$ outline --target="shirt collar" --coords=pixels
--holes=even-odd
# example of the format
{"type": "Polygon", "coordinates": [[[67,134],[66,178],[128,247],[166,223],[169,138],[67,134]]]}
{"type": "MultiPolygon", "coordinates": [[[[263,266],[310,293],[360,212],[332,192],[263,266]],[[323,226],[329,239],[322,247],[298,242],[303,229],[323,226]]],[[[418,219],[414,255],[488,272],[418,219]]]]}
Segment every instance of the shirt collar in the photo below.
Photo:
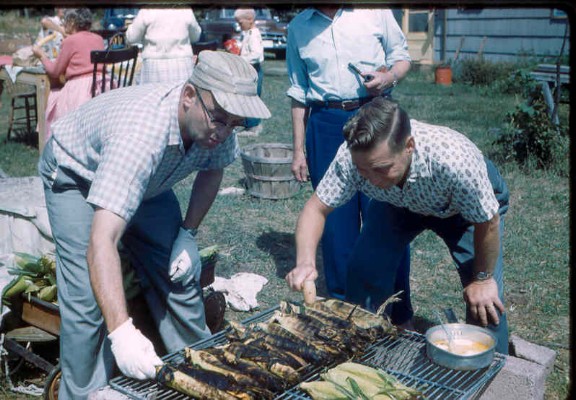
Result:
{"type": "Polygon", "coordinates": [[[412,159],[410,167],[409,175],[406,182],[413,182],[420,178],[424,178],[431,177],[431,172],[428,166],[416,147],[412,155],[412,159]]]}

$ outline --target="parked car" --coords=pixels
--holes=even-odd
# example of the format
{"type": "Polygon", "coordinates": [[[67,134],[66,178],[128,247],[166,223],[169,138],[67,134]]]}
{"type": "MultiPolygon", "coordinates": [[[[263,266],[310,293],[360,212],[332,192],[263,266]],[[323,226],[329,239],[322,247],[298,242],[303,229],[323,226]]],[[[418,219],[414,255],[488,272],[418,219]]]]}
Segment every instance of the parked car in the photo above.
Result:
{"type": "MultiPolygon", "coordinates": [[[[224,48],[224,42],[230,39],[240,40],[241,34],[241,28],[234,18],[234,14],[235,8],[213,8],[206,11],[204,17],[200,22],[202,29],[202,37],[200,41],[209,42],[217,40],[219,48],[224,48]]],[[[269,52],[274,53],[276,58],[284,58],[286,49],[287,24],[279,21],[278,17],[274,15],[271,9],[264,7],[255,7],[256,15],[256,25],[259,29],[261,33],[265,52],[269,52]]]]}
{"type": "Polygon", "coordinates": [[[127,23],[130,23],[135,17],[138,12],[139,8],[108,8],[104,10],[104,16],[102,20],[102,28],[106,30],[118,30],[126,27],[127,23]]]}

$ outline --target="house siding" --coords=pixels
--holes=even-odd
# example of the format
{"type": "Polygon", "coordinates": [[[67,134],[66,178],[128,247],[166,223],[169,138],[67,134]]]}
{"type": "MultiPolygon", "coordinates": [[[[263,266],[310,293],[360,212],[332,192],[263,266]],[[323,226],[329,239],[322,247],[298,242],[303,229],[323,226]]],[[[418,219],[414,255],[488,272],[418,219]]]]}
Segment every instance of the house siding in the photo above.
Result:
{"type": "MultiPolygon", "coordinates": [[[[568,22],[568,18],[552,18],[552,9],[546,8],[534,8],[530,9],[516,8],[514,9],[440,9],[436,11],[434,41],[434,61],[453,60],[460,45],[459,59],[469,57],[477,57],[481,49],[483,58],[492,61],[516,61],[523,56],[544,58],[557,57],[560,53],[568,22]]],[[[565,57],[569,54],[569,36],[566,41],[564,52],[565,57]]]]}

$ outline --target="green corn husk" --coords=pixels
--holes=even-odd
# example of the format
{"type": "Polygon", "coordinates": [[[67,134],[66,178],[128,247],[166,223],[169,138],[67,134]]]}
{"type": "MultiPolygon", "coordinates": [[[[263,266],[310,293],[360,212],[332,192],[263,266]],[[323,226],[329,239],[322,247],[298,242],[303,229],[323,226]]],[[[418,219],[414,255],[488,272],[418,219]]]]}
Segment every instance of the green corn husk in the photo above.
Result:
{"type": "Polygon", "coordinates": [[[55,261],[52,257],[45,255],[38,257],[25,253],[15,252],[15,266],[7,269],[10,275],[15,275],[13,280],[5,287],[2,293],[2,305],[12,308],[17,305],[19,299],[24,293],[29,299],[34,296],[46,301],[55,302],[57,297],[56,282],[56,270],[55,261]]]}
{"type": "Polygon", "coordinates": [[[200,260],[201,258],[201,263],[203,266],[217,261],[219,253],[219,250],[217,245],[213,245],[208,247],[199,250],[200,260]]]}
{"type": "Polygon", "coordinates": [[[372,400],[410,400],[419,398],[422,394],[417,390],[413,389],[406,386],[390,375],[381,370],[370,367],[357,363],[347,362],[329,370],[321,375],[323,381],[302,383],[299,387],[308,393],[314,400],[337,399],[372,400]]]}

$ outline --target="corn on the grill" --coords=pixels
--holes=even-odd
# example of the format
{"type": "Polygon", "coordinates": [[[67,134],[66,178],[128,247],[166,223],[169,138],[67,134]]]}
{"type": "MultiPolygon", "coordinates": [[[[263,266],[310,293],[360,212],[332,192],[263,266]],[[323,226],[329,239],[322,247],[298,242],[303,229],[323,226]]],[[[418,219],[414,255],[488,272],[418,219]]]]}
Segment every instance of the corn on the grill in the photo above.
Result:
{"type": "MultiPolygon", "coordinates": [[[[280,309],[267,321],[249,325],[231,324],[233,329],[227,332],[228,344],[203,350],[185,349],[185,363],[174,367],[168,365],[157,375],[160,382],[196,398],[212,399],[212,390],[224,391],[223,397],[270,399],[280,392],[296,385],[312,367],[319,367],[344,361],[362,353],[372,342],[386,334],[392,334],[396,331],[386,319],[337,300],[317,301],[311,306],[282,303],[280,309]],[[222,377],[222,382],[214,383],[218,376],[222,377]]],[[[388,394],[393,393],[397,399],[408,399],[412,397],[402,397],[405,387],[383,378],[377,370],[363,369],[352,363],[344,363],[341,369],[328,371],[325,375],[325,381],[302,384],[302,388],[314,393],[315,399],[387,399],[381,391],[385,382],[391,382],[386,388],[388,394]],[[370,388],[370,379],[380,384],[376,390],[370,388]],[[335,386],[331,379],[340,385],[335,386]]]]}
{"type": "Polygon", "coordinates": [[[382,400],[404,400],[415,399],[422,394],[418,391],[410,388],[401,383],[397,379],[381,370],[360,364],[351,362],[345,362],[321,375],[323,381],[313,382],[305,382],[300,385],[300,388],[308,393],[314,400],[335,399],[359,399],[382,400]]]}

